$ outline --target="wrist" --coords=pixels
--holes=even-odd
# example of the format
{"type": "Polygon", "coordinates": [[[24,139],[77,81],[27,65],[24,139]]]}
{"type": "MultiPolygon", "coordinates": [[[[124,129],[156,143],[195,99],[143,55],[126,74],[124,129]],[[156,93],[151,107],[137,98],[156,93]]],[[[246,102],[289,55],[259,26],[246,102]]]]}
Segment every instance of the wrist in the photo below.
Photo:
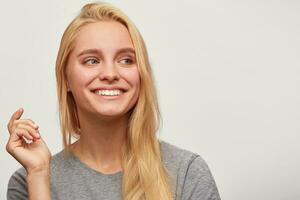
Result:
{"type": "Polygon", "coordinates": [[[46,165],[37,166],[39,167],[30,168],[26,169],[28,175],[46,175],[50,174],[50,165],[48,164],[44,164],[46,165]]]}

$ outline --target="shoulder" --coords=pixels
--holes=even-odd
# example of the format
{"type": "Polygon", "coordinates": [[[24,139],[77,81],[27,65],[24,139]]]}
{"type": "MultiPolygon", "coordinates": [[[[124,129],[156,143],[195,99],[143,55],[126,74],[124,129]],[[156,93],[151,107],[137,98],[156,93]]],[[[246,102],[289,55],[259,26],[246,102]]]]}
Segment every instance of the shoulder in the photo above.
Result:
{"type": "Polygon", "coordinates": [[[12,174],[8,182],[6,197],[9,200],[24,200],[28,198],[27,193],[27,183],[26,181],[27,173],[24,167],[20,167],[12,174]]]}
{"type": "MultiPolygon", "coordinates": [[[[7,199],[10,200],[24,200],[28,198],[27,187],[27,182],[26,180],[27,176],[27,172],[25,168],[21,167],[12,173],[8,182],[7,191],[7,199]]],[[[56,169],[61,168],[67,164],[69,162],[62,162],[64,159],[63,155],[63,151],[61,151],[52,156],[51,163],[51,173],[55,172],[57,171],[53,169],[56,169]]]]}
{"type": "Polygon", "coordinates": [[[64,154],[64,150],[62,150],[52,156],[51,163],[51,168],[53,172],[57,169],[65,168],[70,166],[71,162],[70,164],[71,161],[70,157],[66,156],[66,154],[64,154]]]}
{"type": "Polygon", "coordinates": [[[11,176],[8,183],[7,192],[7,199],[10,200],[23,200],[27,199],[27,191],[26,178],[27,174],[26,170],[22,167],[18,169],[11,175],[11,176]]]}
{"type": "Polygon", "coordinates": [[[196,164],[199,168],[203,169],[208,168],[207,164],[206,163],[202,157],[198,154],[191,151],[174,145],[164,141],[160,141],[160,145],[162,156],[163,161],[167,167],[171,169],[172,170],[178,170],[183,169],[187,170],[191,165],[193,163],[192,167],[196,164]]]}
{"type": "Polygon", "coordinates": [[[163,161],[170,175],[173,180],[175,193],[175,197],[181,199],[188,199],[192,200],[195,199],[216,200],[220,199],[216,184],[208,165],[202,157],[198,154],[188,150],[184,149],[163,141],[160,142],[163,161]]]}

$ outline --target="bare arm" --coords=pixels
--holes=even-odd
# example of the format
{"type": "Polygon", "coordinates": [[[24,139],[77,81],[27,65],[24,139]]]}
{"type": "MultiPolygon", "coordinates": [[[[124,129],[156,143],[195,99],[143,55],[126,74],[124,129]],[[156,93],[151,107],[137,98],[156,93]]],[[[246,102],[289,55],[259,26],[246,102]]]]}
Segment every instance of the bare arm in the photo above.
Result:
{"type": "Polygon", "coordinates": [[[50,175],[50,166],[51,154],[47,146],[41,137],[38,131],[38,127],[32,120],[28,119],[20,119],[23,113],[23,109],[18,109],[12,116],[8,124],[8,128],[10,135],[10,137],[6,146],[6,150],[26,169],[27,173],[26,181],[27,183],[28,200],[51,200],[50,175]],[[29,143],[23,138],[25,138],[33,142],[29,143]]]}
{"type": "Polygon", "coordinates": [[[41,200],[39,199],[47,200],[51,200],[50,181],[50,169],[49,167],[45,167],[44,169],[33,171],[34,172],[29,172],[27,176],[28,192],[28,196],[29,200],[41,200]]]}

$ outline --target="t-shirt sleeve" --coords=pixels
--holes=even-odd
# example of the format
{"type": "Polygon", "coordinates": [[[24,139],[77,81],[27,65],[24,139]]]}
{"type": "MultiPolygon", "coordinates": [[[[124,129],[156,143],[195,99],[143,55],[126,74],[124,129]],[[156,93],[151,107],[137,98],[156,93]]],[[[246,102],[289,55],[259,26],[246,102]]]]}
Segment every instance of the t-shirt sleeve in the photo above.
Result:
{"type": "Polygon", "coordinates": [[[210,171],[208,166],[204,160],[198,155],[196,155],[190,162],[186,173],[182,194],[182,200],[220,200],[220,198],[218,190],[214,179],[210,171]]]}
{"type": "Polygon", "coordinates": [[[28,198],[27,187],[26,174],[26,170],[23,168],[21,168],[19,169],[13,173],[9,180],[8,184],[7,193],[7,200],[27,200],[28,198]]]}

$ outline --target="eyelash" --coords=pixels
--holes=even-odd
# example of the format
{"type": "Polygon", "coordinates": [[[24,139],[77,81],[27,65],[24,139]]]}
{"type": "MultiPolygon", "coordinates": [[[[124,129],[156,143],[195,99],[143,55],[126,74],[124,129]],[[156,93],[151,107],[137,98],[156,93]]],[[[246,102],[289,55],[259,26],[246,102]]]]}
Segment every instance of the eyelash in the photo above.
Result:
{"type": "MultiPolygon", "coordinates": [[[[119,61],[120,62],[124,60],[126,60],[130,62],[128,63],[122,63],[120,64],[130,65],[134,63],[134,60],[130,58],[124,58],[119,61]]],[[[86,60],[82,63],[86,64],[90,61],[95,61],[99,63],[100,62],[96,59],[94,58],[90,58],[86,60]]]]}
{"type": "Polygon", "coordinates": [[[87,62],[92,61],[90,60],[97,61],[99,63],[97,59],[93,58],[90,58],[86,60],[82,63],[87,64],[87,62]]]}
{"type": "Polygon", "coordinates": [[[126,64],[129,65],[130,65],[134,63],[134,60],[130,58],[124,58],[119,61],[121,61],[126,60],[130,62],[126,64]]]}

